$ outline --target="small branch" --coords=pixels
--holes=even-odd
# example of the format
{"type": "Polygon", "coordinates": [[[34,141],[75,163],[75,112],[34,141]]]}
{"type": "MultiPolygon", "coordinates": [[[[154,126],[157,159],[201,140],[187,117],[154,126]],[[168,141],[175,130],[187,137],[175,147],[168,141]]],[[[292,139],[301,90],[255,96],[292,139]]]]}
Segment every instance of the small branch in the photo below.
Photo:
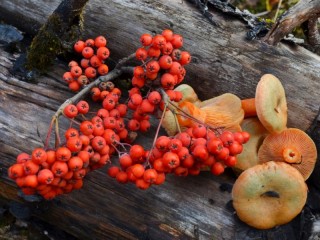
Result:
{"type": "Polygon", "coordinates": [[[62,113],[64,109],[67,105],[72,104],[78,101],[84,97],[90,90],[91,88],[99,86],[100,83],[110,81],[120,76],[124,71],[128,71],[128,67],[122,67],[126,62],[134,58],[136,54],[131,54],[131,55],[127,57],[120,60],[115,69],[109,72],[107,75],[98,77],[98,78],[89,84],[79,92],[71,98],[68,99],[61,105],[53,116],[53,119],[58,119],[59,117],[62,113]]]}
{"type": "Polygon", "coordinates": [[[52,132],[53,126],[55,122],[55,121],[56,120],[52,119],[47,133],[44,146],[44,149],[48,149],[50,138],[52,132]]]}
{"type": "Polygon", "coordinates": [[[320,1],[300,1],[281,16],[273,26],[264,39],[265,42],[271,45],[275,45],[287,35],[292,32],[292,30],[308,20],[320,16],[320,1]]]}
{"type": "Polygon", "coordinates": [[[59,145],[60,146],[61,141],[60,140],[59,126],[58,119],[55,119],[55,147],[56,149],[59,145]]]}
{"type": "Polygon", "coordinates": [[[320,39],[319,32],[317,24],[318,24],[318,17],[314,17],[316,18],[310,18],[306,23],[306,27],[304,31],[305,35],[306,34],[308,41],[308,42],[311,46],[315,46],[320,45],[320,39]]]}
{"type": "Polygon", "coordinates": [[[153,142],[152,146],[147,157],[147,164],[150,166],[149,160],[151,155],[151,153],[155,146],[157,138],[158,138],[158,133],[159,135],[160,128],[162,124],[163,118],[164,120],[165,113],[167,109],[167,103],[165,103],[164,110],[163,110],[161,118],[156,131],[153,142]]]}
{"type": "Polygon", "coordinates": [[[273,19],[273,21],[276,21],[277,18],[279,13],[280,7],[281,9],[282,0],[279,0],[275,15],[273,19]]]}

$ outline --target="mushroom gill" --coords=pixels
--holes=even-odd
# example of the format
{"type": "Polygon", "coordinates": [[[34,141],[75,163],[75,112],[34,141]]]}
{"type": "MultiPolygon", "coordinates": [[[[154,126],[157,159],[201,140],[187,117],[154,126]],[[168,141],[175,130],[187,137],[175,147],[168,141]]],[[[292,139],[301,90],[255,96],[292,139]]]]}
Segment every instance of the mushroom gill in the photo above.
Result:
{"type": "Polygon", "coordinates": [[[241,100],[235,95],[230,93],[226,93],[221,95],[205,101],[201,102],[200,109],[205,112],[206,116],[205,120],[206,124],[207,124],[213,127],[222,127],[228,130],[233,131],[231,130],[237,131],[241,130],[240,125],[244,118],[244,112],[241,106],[241,100]]]}
{"type": "Polygon", "coordinates": [[[274,133],[267,136],[264,140],[258,152],[259,162],[263,163],[271,160],[274,161],[280,161],[285,162],[289,164],[298,170],[303,176],[305,180],[309,178],[314,168],[317,157],[317,150],[315,144],[311,138],[307,134],[301,130],[296,128],[289,128],[279,133],[274,133]]]}

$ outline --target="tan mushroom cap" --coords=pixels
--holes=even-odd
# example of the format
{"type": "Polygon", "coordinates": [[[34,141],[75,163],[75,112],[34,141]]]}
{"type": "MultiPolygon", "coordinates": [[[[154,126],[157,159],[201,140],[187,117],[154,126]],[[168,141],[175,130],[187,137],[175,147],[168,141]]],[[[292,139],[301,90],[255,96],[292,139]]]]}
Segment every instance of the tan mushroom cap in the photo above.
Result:
{"type": "Polygon", "coordinates": [[[260,229],[267,229],[290,222],[295,217],[300,213],[306,202],[307,196],[307,186],[300,172],[286,163],[270,161],[266,163],[257,165],[246,170],[239,176],[234,185],[232,191],[233,205],[239,218],[244,222],[253,227],[260,229]]]}
{"type": "Polygon", "coordinates": [[[257,115],[261,122],[270,133],[279,133],[286,128],[287,122],[287,104],[284,89],[279,79],[274,76],[270,74],[264,74],[261,78],[257,86],[255,95],[256,107],[257,115]]]}
{"type": "Polygon", "coordinates": [[[263,142],[259,150],[258,155],[260,162],[275,161],[280,161],[285,162],[289,164],[295,168],[301,173],[305,180],[309,178],[314,168],[317,157],[317,150],[315,144],[311,138],[303,131],[299,129],[295,128],[289,128],[278,134],[271,134],[266,137],[263,142]]]}
{"type": "Polygon", "coordinates": [[[181,102],[186,101],[193,103],[197,105],[200,103],[200,100],[199,100],[197,95],[193,88],[189,85],[185,84],[182,84],[178,86],[173,90],[178,91],[180,91],[182,93],[182,97],[181,102]]]}
{"type": "Polygon", "coordinates": [[[261,123],[257,117],[250,117],[252,118],[248,118],[244,119],[241,125],[242,130],[247,132],[251,135],[249,140],[245,145],[241,154],[237,155],[237,163],[234,168],[233,168],[236,173],[239,173],[249,168],[258,164],[259,164],[258,153],[258,151],[263,142],[265,138],[269,133],[261,123]]]}
{"type": "Polygon", "coordinates": [[[209,125],[213,127],[223,127],[231,131],[237,131],[241,130],[240,124],[244,118],[244,112],[241,105],[241,100],[235,95],[230,93],[226,93],[221,95],[205,101],[201,102],[200,109],[206,113],[206,117],[205,122],[209,125]]]}
{"type": "Polygon", "coordinates": [[[162,125],[161,126],[165,129],[166,133],[170,136],[174,136],[178,131],[178,129],[176,121],[174,115],[172,111],[168,110],[166,112],[162,121],[162,125]]]}

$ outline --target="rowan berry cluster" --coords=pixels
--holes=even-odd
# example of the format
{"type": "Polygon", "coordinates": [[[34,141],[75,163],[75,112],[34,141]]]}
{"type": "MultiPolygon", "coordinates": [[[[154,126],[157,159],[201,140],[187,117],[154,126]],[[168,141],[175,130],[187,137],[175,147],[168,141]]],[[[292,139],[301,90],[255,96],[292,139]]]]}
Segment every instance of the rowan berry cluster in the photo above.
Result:
{"type": "MultiPolygon", "coordinates": [[[[142,46],[136,52],[136,58],[143,63],[133,69],[132,87],[129,91],[129,99],[124,103],[120,103],[122,91],[111,82],[101,82],[99,86],[90,89],[91,96],[94,101],[100,101],[103,106],[94,113],[89,112],[90,106],[86,101],[82,100],[74,104],[69,104],[63,108],[63,115],[70,119],[71,124],[64,134],[65,140],[62,144],[58,141],[58,146],[54,150],[47,147],[34,149],[31,155],[24,153],[19,154],[14,165],[9,168],[8,173],[9,177],[15,180],[17,184],[25,194],[40,194],[46,199],[51,199],[56,196],[82,187],[84,175],[111,162],[110,157],[113,153],[118,155],[118,161],[113,161],[106,172],[120,183],[134,183],[139,189],[146,189],[153,185],[158,185],[164,182],[167,174],[171,173],[178,176],[197,175],[205,167],[210,168],[212,173],[216,175],[223,173],[225,168],[234,166],[236,162],[236,155],[242,152],[242,145],[248,141],[250,135],[245,132],[235,132],[211,130],[208,126],[195,121],[194,126],[172,137],[158,136],[158,128],[152,148],[147,150],[139,144],[132,145],[138,131],[147,132],[150,127],[150,116],[162,112],[162,118],[168,109],[168,102],[173,108],[178,106],[171,101],[179,102],[183,97],[181,92],[173,90],[175,86],[183,81],[186,71],[184,66],[190,62],[191,58],[188,52],[180,50],[183,44],[183,39],[181,35],[175,34],[170,30],[164,30],[161,35],[143,34],[140,39],[142,46]],[[144,89],[149,91],[143,96],[144,89]]],[[[106,47],[107,40],[100,35],[94,40],[78,41],[74,46],[75,51],[83,55],[80,65],[75,61],[69,63],[70,71],[64,73],[63,77],[73,91],[78,91],[82,86],[87,84],[99,74],[104,75],[108,73],[108,68],[103,61],[109,57],[109,51],[106,47]]],[[[190,120],[196,120],[189,115],[190,120]]],[[[59,132],[55,136],[59,138],[59,132]]]]}
{"type": "Polygon", "coordinates": [[[64,132],[65,142],[55,149],[37,148],[33,150],[32,154],[22,153],[18,155],[16,163],[9,168],[8,173],[9,177],[15,180],[17,184],[25,194],[40,194],[46,199],[51,199],[58,195],[71,192],[72,190],[81,188],[83,184],[83,178],[88,172],[102,167],[109,162],[110,156],[114,151],[120,141],[129,141],[128,136],[128,132],[125,128],[124,121],[122,117],[126,115],[127,108],[125,104],[118,103],[121,92],[118,88],[113,88],[106,96],[102,103],[103,108],[99,109],[94,116],[89,119],[78,122],[76,117],[79,115],[85,116],[89,111],[89,104],[83,100],[79,101],[76,105],[70,104],[65,107],[63,112],[66,117],[71,119],[71,123],[79,127],[71,127],[64,132]]]}
{"type": "Polygon", "coordinates": [[[183,39],[181,35],[172,33],[174,32],[166,28],[161,34],[153,36],[146,33],[141,35],[140,40],[142,47],[138,48],[135,54],[137,60],[141,61],[142,65],[134,67],[132,82],[133,87],[129,92],[129,97],[128,108],[134,111],[132,118],[128,124],[128,128],[132,131],[147,131],[150,126],[148,114],[154,114],[158,109],[163,110],[164,104],[161,94],[156,89],[160,87],[164,90],[169,97],[171,101],[179,102],[182,98],[181,92],[173,90],[176,85],[182,82],[186,73],[184,66],[192,60],[189,52],[180,50],[183,45],[183,39]],[[147,86],[150,90],[145,99],[142,95],[140,89],[147,86]]]}
{"type": "Polygon", "coordinates": [[[143,65],[135,67],[134,71],[134,75],[132,79],[132,85],[139,88],[150,84],[154,86],[161,85],[162,88],[166,90],[171,90],[184,79],[186,72],[184,66],[192,60],[189,52],[180,50],[183,45],[183,37],[178,34],[174,34],[172,30],[166,29],[160,34],[153,36],[146,33],[140,36],[140,40],[142,47],[138,48],[136,52],[136,59],[142,61],[143,65]]]}
{"type": "Polygon", "coordinates": [[[134,182],[139,189],[147,189],[153,184],[158,185],[164,182],[167,174],[173,174],[177,176],[198,175],[202,169],[209,168],[214,175],[221,175],[226,167],[233,167],[236,163],[236,156],[242,152],[243,148],[242,144],[246,143],[249,139],[249,134],[246,132],[236,132],[234,133],[227,131],[222,132],[221,134],[208,129],[204,126],[200,124],[179,133],[173,137],[161,136],[156,140],[154,148],[148,151],[144,150],[142,146],[137,145],[131,146],[129,153],[123,153],[119,158],[119,166],[111,166],[108,170],[108,174],[119,182],[122,183],[134,182]]]}
{"type": "Polygon", "coordinates": [[[70,61],[68,65],[70,69],[62,75],[64,80],[72,91],[79,91],[81,87],[86,85],[95,78],[100,75],[106,75],[109,71],[109,67],[105,64],[105,60],[109,57],[110,53],[108,48],[106,47],[107,43],[106,37],[99,36],[94,39],[88,39],[84,41],[80,40],[74,44],[74,49],[77,53],[81,54],[82,58],[79,65],[77,61],[70,61]]]}

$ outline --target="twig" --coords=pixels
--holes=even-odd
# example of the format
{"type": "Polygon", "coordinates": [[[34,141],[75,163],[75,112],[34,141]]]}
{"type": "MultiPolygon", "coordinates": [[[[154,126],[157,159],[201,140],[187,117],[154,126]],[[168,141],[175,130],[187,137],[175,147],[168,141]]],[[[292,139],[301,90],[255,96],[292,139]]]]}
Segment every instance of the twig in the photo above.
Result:
{"type": "Polygon", "coordinates": [[[154,149],[156,143],[156,139],[157,140],[161,125],[162,125],[162,122],[164,118],[166,110],[167,110],[167,104],[166,102],[162,113],[162,115],[156,131],[153,142],[152,146],[149,152],[147,157],[147,161],[146,161],[148,165],[149,167],[150,165],[149,160],[153,149],[154,149]]]}
{"type": "Polygon", "coordinates": [[[66,100],[58,109],[52,117],[52,118],[46,138],[45,143],[45,149],[48,147],[51,133],[52,131],[53,126],[55,123],[55,145],[56,147],[60,145],[60,138],[59,131],[58,120],[60,116],[63,112],[65,107],[70,104],[77,102],[85,96],[93,87],[97,87],[102,82],[107,82],[116,78],[120,76],[122,73],[130,71],[130,69],[132,73],[132,67],[124,67],[123,65],[127,63],[127,62],[135,57],[135,53],[128,56],[128,57],[121,59],[114,69],[104,76],[101,76],[96,79],[85,87],[79,92],[72,97],[66,100]]]}
{"type": "Polygon", "coordinates": [[[282,0],[279,0],[275,15],[273,19],[274,23],[275,22],[278,16],[281,5],[282,4],[282,0]]]}
{"type": "Polygon", "coordinates": [[[58,148],[56,147],[60,146],[61,141],[60,140],[59,126],[58,119],[55,119],[55,147],[58,148]]]}
{"type": "Polygon", "coordinates": [[[70,104],[74,103],[78,101],[82,98],[89,92],[91,88],[96,87],[102,82],[105,82],[110,81],[120,76],[123,72],[128,70],[128,67],[123,67],[124,64],[135,57],[135,53],[128,56],[128,57],[121,59],[114,69],[107,74],[108,75],[98,77],[98,78],[89,84],[74,96],[68,99],[61,105],[53,116],[53,119],[57,119],[62,113],[65,107],[70,104]]]}
{"type": "Polygon", "coordinates": [[[44,149],[47,149],[49,145],[50,138],[52,131],[53,126],[55,122],[55,121],[56,120],[52,119],[50,124],[49,127],[46,137],[44,147],[44,149]]]}

